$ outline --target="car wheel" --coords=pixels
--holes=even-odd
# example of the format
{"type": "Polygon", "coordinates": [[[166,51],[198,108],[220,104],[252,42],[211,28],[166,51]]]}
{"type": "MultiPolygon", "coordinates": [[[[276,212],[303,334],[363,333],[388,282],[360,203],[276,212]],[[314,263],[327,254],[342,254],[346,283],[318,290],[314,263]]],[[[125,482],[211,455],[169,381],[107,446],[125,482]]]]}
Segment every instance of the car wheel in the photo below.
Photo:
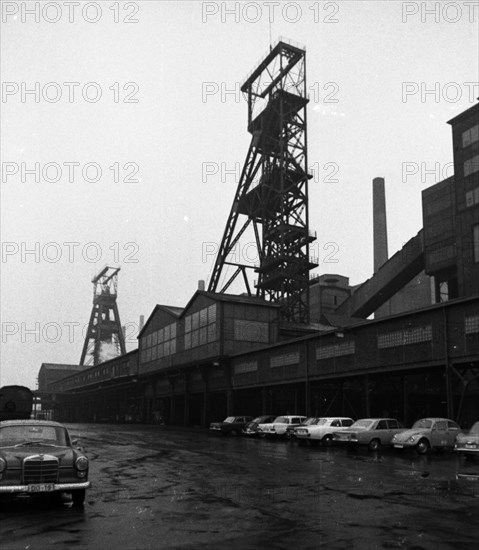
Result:
{"type": "Polygon", "coordinates": [[[428,440],[423,438],[417,443],[416,447],[416,451],[420,454],[426,454],[428,451],[430,447],[428,440]]]}
{"type": "Polygon", "coordinates": [[[85,493],[86,493],[85,489],[81,489],[83,490],[78,490],[72,491],[72,497],[73,505],[75,506],[79,506],[83,505],[85,498],[85,493]]]}
{"type": "Polygon", "coordinates": [[[321,440],[324,445],[329,446],[333,443],[332,442],[333,439],[331,434],[325,434],[327,435],[323,436],[322,440],[321,440]]]}
{"type": "Polygon", "coordinates": [[[368,446],[369,450],[372,451],[378,451],[380,447],[381,444],[379,439],[375,438],[376,439],[371,440],[368,446]]]}

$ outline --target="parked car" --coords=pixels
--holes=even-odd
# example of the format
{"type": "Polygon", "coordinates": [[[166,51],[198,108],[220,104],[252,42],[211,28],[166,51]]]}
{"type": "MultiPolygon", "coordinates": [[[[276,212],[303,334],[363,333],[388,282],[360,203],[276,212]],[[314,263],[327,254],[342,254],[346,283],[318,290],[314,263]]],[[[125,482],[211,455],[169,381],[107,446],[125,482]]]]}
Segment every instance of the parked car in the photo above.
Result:
{"type": "Polygon", "coordinates": [[[461,453],[465,455],[474,456],[479,456],[479,420],[471,428],[467,433],[461,433],[457,435],[456,441],[455,445],[454,450],[461,453]]]}
{"type": "Polygon", "coordinates": [[[394,435],[399,432],[405,429],[397,419],[387,418],[367,418],[360,419],[353,423],[350,428],[333,432],[333,441],[340,443],[346,443],[352,445],[367,445],[371,451],[376,451],[382,446],[391,445],[391,441],[394,435]]]}
{"type": "Polygon", "coordinates": [[[242,434],[247,436],[252,437],[258,436],[259,433],[258,428],[259,424],[269,423],[273,421],[278,415],[262,415],[264,416],[259,416],[253,419],[252,421],[248,422],[242,430],[242,434]]]}
{"type": "Polygon", "coordinates": [[[274,421],[270,423],[266,423],[260,424],[258,428],[261,436],[264,437],[269,436],[273,437],[284,436],[286,435],[286,430],[289,425],[294,427],[298,426],[308,418],[306,416],[292,415],[277,416],[274,421]]]}
{"type": "Polygon", "coordinates": [[[224,421],[220,422],[212,422],[210,425],[210,430],[221,433],[223,435],[227,435],[231,434],[236,435],[241,433],[246,424],[252,420],[252,416],[228,416],[224,421]]]}
{"type": "Polygon", "coordinates": [[[73,505],[82,505],[85,498],[85,492],[90,486],[88,479],[89,460],[76,446],[77,442],[71,441],[68,431],[62,424],[51,421],[29,420],[9,420],[0,422],[0,495],[17,495],[24,494],[28,495],[51,494],[58,496],[65,492],[72,494],[73,505]]]}
{"type": "Polygon", "coordinates": [[[308,426],[299,426],[294,429],[294,434],[298,441],[309,441],[312,445],[316,444],[320,441],[324,444],[328,445],[332,443],[333,439],[333,433],[336,431],[341,431],[350,427],[354,422],[354,420],[348,417],[323,417],[317,419],[317,422],[308,426]]]}
{"type": "Polygon", "coordinates": [[[296,426],[292,424],[287,426],[285,436],[286,434],[286,437],[291,439],[295,438],[295,430],[303,426],[311,426],[315,424],[319,421],[319,417],[308,417],[307,419],[302,422],[301,422],[299,426],[296,426]]]}
{"type": "Polygon", "coordinates": [[[392,441],[394,448],[400,449],[407,448],[414,448],[418,453],[423,454],[427,453],[429,449],[434,448],[438,449],[453,448],[457,437],[460,432],[460,426],[451,420],[444,418],[424,418],[415,422],[411,429],[407,429],[394,436],[392,441]]]}

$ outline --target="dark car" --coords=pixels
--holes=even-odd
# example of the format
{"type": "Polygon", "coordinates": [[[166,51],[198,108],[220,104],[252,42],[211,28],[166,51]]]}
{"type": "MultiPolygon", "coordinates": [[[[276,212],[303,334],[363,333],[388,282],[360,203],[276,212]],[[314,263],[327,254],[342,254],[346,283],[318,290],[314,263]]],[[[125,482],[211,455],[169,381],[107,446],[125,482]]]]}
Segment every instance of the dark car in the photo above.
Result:
{"type": "Polygon", "coordinates": [[[28,495],[51,494],[58,496],[65,492],[71,494],[74,505],[83,505],[86,489],[90,487],[88,476],[89,461],[84,454],[74,447],[67,430],[62,424],[51,421],[29,420],[9,420],[0,422],[0,495],[17,495],[24,494],[28,495]]]}
{"type": "Polygon", "coordinates": [[[242,434],[250,437],[254,437],[259,435],[258,428],[259,424],[272,422],[278,415],[262,415],[264,416],[259,416],[255,418],[251,421],[246,424],[242,431],[242,434]]]}
{"type": "Polygon", "coordinates": [[[252,416],[228,416],[224,421],[220,422],[214,422],[210,424],[210,430],[221,433],[223,435],[227,435],[232,434],[236,435],[241,433],[246,424],[252,420],[252,416]]]}

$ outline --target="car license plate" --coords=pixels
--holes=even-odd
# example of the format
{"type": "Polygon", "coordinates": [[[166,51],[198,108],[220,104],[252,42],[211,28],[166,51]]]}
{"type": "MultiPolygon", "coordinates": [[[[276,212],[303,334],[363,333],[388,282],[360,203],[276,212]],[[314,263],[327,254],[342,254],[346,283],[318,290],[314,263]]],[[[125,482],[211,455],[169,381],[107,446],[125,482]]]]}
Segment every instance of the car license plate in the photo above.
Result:
{"type": "Polygon", "coordinates": [[[466,443],[465,448],[469,449],[473,449],[477,447],[473,444],[467,444],[466,443]]]}
{"type": "Polygon", "coordinates": [[[32,484],[28,486],[28,491],[31,492],[49,492],[54,491],[54,484],[32,484]]]}
{"type": "Polygon", "coordinates": [[[394,447],[397,448],[402,448],[405,447],[401,444],[394,444],[394,447]]]}

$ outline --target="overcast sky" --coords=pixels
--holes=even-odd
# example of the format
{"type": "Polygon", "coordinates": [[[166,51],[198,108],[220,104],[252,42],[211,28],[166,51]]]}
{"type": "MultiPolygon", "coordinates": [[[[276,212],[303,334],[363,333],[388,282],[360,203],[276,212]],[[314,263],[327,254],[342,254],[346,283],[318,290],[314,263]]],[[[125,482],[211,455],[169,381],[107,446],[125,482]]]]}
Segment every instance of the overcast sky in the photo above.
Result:
{"type": "Polygon", "coordinates": [[[320,260],[319,273],[341,273],[356,285],[373,274],[371,179],[382,175],[386,180],[389,250],[391,255],[422,228],[421,191],[452,173],[452,151],[449,119],[471,106],[478,96],[478,3],[434,2],[365,1],[313,2],[219,2],[138,0],[134,2],[79,2],[78,6],[62,2],[37,2],[3,2],[1,32],[2,125],[1,242],[1,334],[0,384],[24,384],[34,388],[41,362],[78,363],[92,306],[92,276],[106,264],[120,266],[118,304],[122,323],[128,327],[128,350],[137,346],[132,334],[141,314],[147,318],[157,303],[184,307],[195,291],[200,278],[208,281],[237,185],[235,170],[241,169],[249,144],[246,102],[234,91],[267,52],[271,41],[282,35],[307,47],[309,164],[314,176],[309,185],[310,225],[319,238],[312,251],[320,260]]]}

